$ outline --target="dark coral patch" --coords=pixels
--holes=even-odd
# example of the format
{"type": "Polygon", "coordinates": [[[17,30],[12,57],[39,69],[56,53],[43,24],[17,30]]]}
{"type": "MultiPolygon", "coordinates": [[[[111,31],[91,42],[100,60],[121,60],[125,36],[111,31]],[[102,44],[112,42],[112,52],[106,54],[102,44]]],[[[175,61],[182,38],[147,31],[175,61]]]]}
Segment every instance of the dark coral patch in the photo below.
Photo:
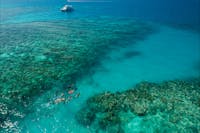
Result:
{"type": "MultiPolygon", "coordinates": [[[[102,130],[110,132],[115,128],[115,132],[122,131],[124,130],[123,126],[127,124],[130,120],[134,120],[134,117],[140,117],[145,120],[142,122],[144,126],[148,127],[150,122],[152,126],[153,125],[157,125],[157,127],[153,127],[154,132],[176,131],[188,132],[200,130],[198,123],[200,119],[200,109],[199,104],[200,92],[199,79],[195,80],[189,81],[171,81],[165,82],[158,84],[146,82],[143,82],[137,85],[132,89],[122,92],[113,93],[107,92],[100,94],[94,96],[88,99],[85,108],[87,108],[86,114],[89,110],[97,116],[95,120],[93,119],[92,123],[90,123],[91,127],[94,125],[98,125],[99,129],[97,130],[102,130]],[[130,114],[131,111],[132,115],[129,119],[129,116],[123,114],[130,114]],[[187,126],[184,124],[187,123],[187,126]]],[[[82,119],[80,116],[77,121],[83,120],[88,118],[82,115],[82,119]]],[[[84,110],[82,110],[81,114],[84,114],[84,110]]]]}

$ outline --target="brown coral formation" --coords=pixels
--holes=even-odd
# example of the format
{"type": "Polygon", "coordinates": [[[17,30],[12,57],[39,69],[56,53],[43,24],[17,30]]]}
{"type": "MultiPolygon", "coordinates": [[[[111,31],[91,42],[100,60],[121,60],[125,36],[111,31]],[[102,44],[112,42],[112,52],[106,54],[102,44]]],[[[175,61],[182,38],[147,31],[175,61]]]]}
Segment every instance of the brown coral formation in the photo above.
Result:
{"type": "Polygon", "coordinates": [[[138,117],[142,119],[142,123],[140,127],[131,127],[134,128],[141,128],[141,131],[146,132],[148,127],[152,127],[154,132],[158,131],[159,132],[169,131],[176,132],[180,131],[183,132],[190,132],[190,130],[196,131],[200,131],[200,108],[199,104],[200,92],[200,80],[195,80],[193,81],[170,81],[158,84],[146,82],[141,83],[137,85],[132,89],[128,90],[124,92],[110,93],[108,92],[101,94],[96,95],[88,99],[85,107],[77,113],[77,120],[80,124],[84,125],[91,126],[98,124],[98,128],[94,127],[96,131],[97,130],[109,131],[114,126],[116,126],[116,130],[121,132],[126,130],[125,125],[135,118],[138,117]],[[91,114],[93,114],[93,119],[88,118],[80,114],[85,114],[85,110],[91,114]],[[123,114],[129,114],[131,111],[132,117],[123,114]],[[87,118],[88,123],[85,121],[87,118]],[[85,123],[83,124],[83,118],[85,123]],[[123,120],[126,119],[126,121],[123,120]]]}

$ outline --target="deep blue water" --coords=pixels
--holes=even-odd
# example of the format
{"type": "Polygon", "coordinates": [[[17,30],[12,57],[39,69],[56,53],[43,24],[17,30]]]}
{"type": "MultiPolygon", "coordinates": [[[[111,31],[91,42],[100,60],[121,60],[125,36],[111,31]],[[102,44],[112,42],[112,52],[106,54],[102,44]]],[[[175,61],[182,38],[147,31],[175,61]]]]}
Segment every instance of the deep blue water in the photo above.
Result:
{"type": "MultiPolygon", "coordinates": [[[[74,5],[76,11],[73,16],[81,17],[86,16],[97,16],[102,15],[107,16],[130,17],[146,20],[153,21],[169,23],[187,24],[191,24],[196,25],[200,23],[200,0],[190,0],[192,1],[184,0],[150,0],[152,1],[144,0],[127,0],[123,1],[117,0],[112,0],[112,2],[105,3],[101,2],[93,3],[69,3],[74,5]]],[[[62,6],[67,3],[65,0],[58,0],[60,1],[52,0],[45,1],[33,0],[12,0],[4,1],[6,0],[1,0],[1,7],[11,7],[28,8],[28,7],[32,8],[44,8],[44,10],[37,11],[36,9],[33,10],[34,17],[37,18],[39,14],[34,14],[38,12],[45,13],[49,19],[55,19],[55,17],[62,19],[63,15],[61,18],[60,14],[54,13],[62,6]]],[[[7,12],[0,12],[4,15],[7,12]]],[[[26,12],[22,12],[23,15],[26,12]]],[[[30,20],[34,20],[34,18],[30,20]]]]}

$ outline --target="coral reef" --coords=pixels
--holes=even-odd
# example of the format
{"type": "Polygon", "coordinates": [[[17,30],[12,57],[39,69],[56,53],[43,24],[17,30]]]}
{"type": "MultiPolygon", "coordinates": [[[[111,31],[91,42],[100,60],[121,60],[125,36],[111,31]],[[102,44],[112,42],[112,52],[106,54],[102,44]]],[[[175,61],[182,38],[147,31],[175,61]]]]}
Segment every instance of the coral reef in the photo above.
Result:
{"type": "Polygon", "coordinates": [[[99,58],[103,58],[105,54],[108,50],[126,45],[128,45],[129,40],[137,41],[143,39],[154,31],[154,28],[150,25],[128,19],[100,18],[96,18],[92,19],[70,19],[66,21],[36,22],[8,24],[1,24],[0,37],[1,42],[0,49],[0,103],[5,104],[9,108],[23,108],[22,113],[26,114],[25,110],[29,109],[33,101],[32,99],[37,97],[41,94],[51,89],[59,83],[59,90],[67,89],[65,84],[75,83],[82,75],[86,75],[97,62],[99,58]]]}
{"type": "Polygon", "coordinates": [[[107,92],[93,96],[87,100],[86,105],[77,113],[76,118],[79,123],[85,126],[89,126],[95,130],[99,131],[103,131],[110,132],[115,126],[115,132],[124,132],[122,131],[131,132],[139,130],[135,132],[148,132],[149,128],[151,128],[153,132],[196,132],[200,131],[200,108],[199,104],[200,94],[200,79],[189,81],[170,81],[156,84],[156,83],[143,82],[138,84],[132,89],[123,92],[119,92],[113,93],[107,92]],[[133,126],[129,126],[136,120],[138,124],[133,124],[133,126]],[[88,113],[92,114],[92,118],[88,117],[88,113]],[[84,119],[85,123],[81,123],[84,119]],[[137,121],[138,118],[141,121],[137,121]]]}

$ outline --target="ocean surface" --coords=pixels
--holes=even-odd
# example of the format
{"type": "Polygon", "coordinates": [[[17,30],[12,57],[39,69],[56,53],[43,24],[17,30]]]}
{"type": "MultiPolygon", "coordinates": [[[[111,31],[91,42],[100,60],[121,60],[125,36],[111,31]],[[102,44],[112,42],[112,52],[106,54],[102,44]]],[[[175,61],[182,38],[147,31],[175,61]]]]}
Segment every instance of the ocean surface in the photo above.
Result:
{"type": "MultiPolygon", "coordinates": [[[[102,133],[138,133],[143,132],[148,133],[163,132],[172,133],[170,132],[196,133],[200,132],[200,82],[182,83],[186,81],[189,82],[200,78],[200,0],[150,0],[136,0],[88,1],[68,2],[64,0],[0,0],[0,132],[5,133],[102,133]],[[121,102],[120,97],[131,97],[127,91],[144,82],[150,82],[155,83],[158,89],[154,89],[150,92],[156,103],[156,97],[163,96],[162,100],[168,97],[168,102],[163,102],[163,104],[168,104],[175,99],[173,109],[165,111],[159,109],[162,104],[158,104],[154,107],[153,103],[145,101],[145,107],[152,104],[154,108],[154,112],[150,109],[144,111],[143,103],[135,104],[133,111],[131,111],[131,104],[125,112],[122,107],[116,109],[117,102],[121,102]],[[69,4],[73,6],[74,12],[61,12],[60,9],[64,4],[69,4]],[[111,107],[100,113],[91,106],[99,107],[105,102],[105,107],[111,107]],[[169,118],[173,111],[182,116],[179,121],[169,118]],[[94,102],[97,98],[102,99],[112,94],[117,97],[102,101],[94,102]],[[170,88],[174,93],[174,97],[170,98],[170,92],[170,88]],[[176,103],[176,95],[181,103],[176,103]],[[115,105],[110,105],[115,100],[117,101],[115,105]],[[105,94],[99,98],[98,94],[105,94]],[[92,102],[90,98],[96,97],[92,102]],[[192,107],[189,109],[180,107],[192,107]],[[191,112],[183,112],[191,109],[191,112]],[[191,92],[188,97],[184,96],[191,92]],[[163,94],[165,87],[167,91],[163,94]],[[155,107],[160,111],[155,111],[155,107]],[[181,89],[186,90],[182,93],[181,89]]],[[[142,92],[139,98],[145,96],[142,92]]]]}

